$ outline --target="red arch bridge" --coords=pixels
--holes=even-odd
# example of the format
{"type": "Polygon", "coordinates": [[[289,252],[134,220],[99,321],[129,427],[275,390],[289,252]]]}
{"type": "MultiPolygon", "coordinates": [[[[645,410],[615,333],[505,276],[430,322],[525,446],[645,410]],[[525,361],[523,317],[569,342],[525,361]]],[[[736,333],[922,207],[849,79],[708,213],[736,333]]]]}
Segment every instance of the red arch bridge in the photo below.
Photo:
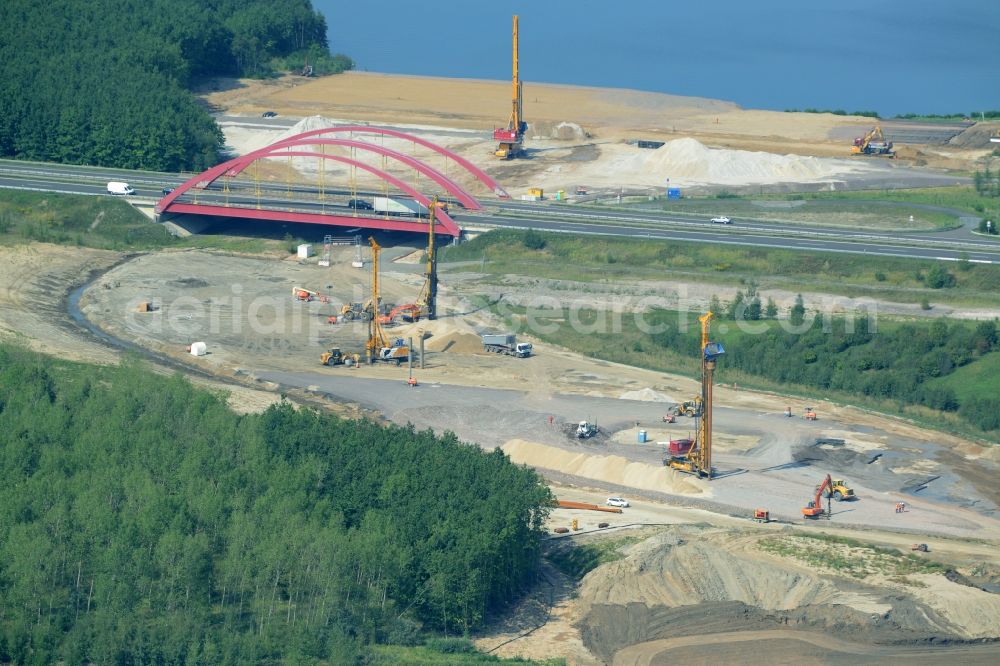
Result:
{"type": "MultiPolygon", "coordinates": [[[[177,187],[157,203],[155,211],[159,216],[180,215],[239,218],[264,222],[289,222],[406,231],[427,232],[426,217],[415,215],[406,217],[349,206],[349,201],[358,198],[357,176],[359,172],[379,189],[375,196],[399,196],[418,202],[426,211],[432,204],[432,198],[418,188],[418,180],[430,187],[445,201],[467,210],[479,210],[483,207],[462,183],[469,183],[502,198],[509,198],[507,192],[491,177],[463,157],[425,139],[393,129],[369,126],[345,125],[304,132],[210,168],[177,187]],[[292,158],[308,158],[317,170],[315,183],[292,182],[292,158]],[[444,163],[444,170],[437,169],[428,161],[384,145],[386,138],[412,144],[414,154],[418,146],[431,153],[430,158],[444,163]],[[326,170],[339,168],[349,173],[349,185],[327,183],[326,170]],[[289,160],[284,178],[268,174],[267,161],[289,160]],[[358,139],[357,135],[376,137],[380,142],[358,139]]],[[[437,233],[460,236],[461,230],[448,212],[439,208],[436,213],[437,233]]]]}

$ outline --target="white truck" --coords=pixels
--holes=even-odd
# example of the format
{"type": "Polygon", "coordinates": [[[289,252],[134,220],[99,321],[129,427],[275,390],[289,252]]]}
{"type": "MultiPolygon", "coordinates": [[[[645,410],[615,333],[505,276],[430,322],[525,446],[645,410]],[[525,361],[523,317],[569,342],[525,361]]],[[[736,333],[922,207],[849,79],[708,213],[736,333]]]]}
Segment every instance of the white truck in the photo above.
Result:
{"type": "Polygon", "coordinates": [[[497,353],[524,358],[532,355],[532,345],[529,343],[518,343],[514,334],[487,334],[482,336],[482,340],[485,351],[497,353]]]}
{"type": "Polygon", "coordinates": [[[427,208],[416,201],[404,199],[397,199],[381,196],[375,196],[373,199],[373,210],[377,213],[401,216],[425,216],[427,213],[427,208]]]}
{"type": "Polygon", "coordinates": [[[128,183],[122,182],[112,181],[107,183],[107,193],[114,195],[134,195],[135,191],[128,183]]]}

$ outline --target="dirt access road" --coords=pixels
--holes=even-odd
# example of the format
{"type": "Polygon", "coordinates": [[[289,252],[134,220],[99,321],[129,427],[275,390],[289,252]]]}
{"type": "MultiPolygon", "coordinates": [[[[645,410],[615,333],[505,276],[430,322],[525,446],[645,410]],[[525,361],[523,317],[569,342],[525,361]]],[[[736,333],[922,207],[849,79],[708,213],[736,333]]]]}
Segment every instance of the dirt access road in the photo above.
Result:
{"type": "MultiPolygon", "coordinates": [[[[689,380],[582,358],[541,344],[536,358],[520,360],[476,353],[475,330],[496,324],[472,316],[426,324],[428,360],[417,389],[405,386],[405,368],[316,368],[315,354],[332,340],[345,347],[358,337],[348,328],[329,328],[313,343],[306,325],[293,335],[264,312],[282,303],[292,319],[291,285],[318,285],[344,297],[364,289],[365,277],[346,267],[330,273],[296,261],[220,256],[202,252],[165,253],[128,259],[116,254],[35,245],[4,250],[8,265],[19,266],[0,292],[0,324],[40,350],[82,360],[113,362],[118,355],[75,326],[66,313],[67,289],[82,283],[90,269],[113,268],[86,290],[80,302],[87,317],[120,336],[230,381],[236,406],[262,408],[280,387],[256,376],[283,372],[310,379],[305,392],[319,403],[325,392],[382,408],[388,417],[427,426],[450,427],[489,446],[501,444],[517,459],[530,460],[555,482],[558,497],[597,502],[611,494],[628,495],[634,505],[619,516],[598,515],[618,529],[598,531],[595,516],[556,509],[549,524],[567,526],[574,517],[586,533],[572,539],[636,537],[623,547],[623,560],[595,569],[579,588],[567,580],[548,623],[525,638],[505,631],[519,622],[501,617],[477,642],[488,649],[512,638],[497,653],[568,657],[571,663],[598,663],[684,653],[684,645],[655,643],[707,632],[802,630],[801,639],[782,642],[781,655],[812,656],[810,636],[831,634],[876,661],[887,655],[885,643],[1000,635],[1000,629],[989,624],[996,596],[941,578],[869,581],[861,592],[851,577],[805,568],[792,557],[777,558],[752,545],[759,537],[785,536],[789,523],[746,529],[745,509],[765,499],[776,513],[793,515],[815,481],[817,462],[794,460],[795,443],[818,432],[846,434],[844,450],[866,455],[877,445],[892,463],[859,486],[860,502],[838,506],[832,520],[809,526],[805,533],[855,534],[898,549],[913,541],[931,542],[933,556],[969,576],[998,571],[996,526],[981,492],[973,509],[947,493],[923,502],[911,497],[911,512],[896,516],[880,498],[880,476],[898,485],[916,471],[903,471],[947,449],[961,453],[967,465],[988,466],[987,452],[968,442],[956,443],[899,423],[830,406],[820,408],[825,421],[814,424],[779,416],[784,400],[720,387],[719,461],[727,470],[748,469],[708,484],[663,474],[655,447],[636,444],[634,413],[656,440],[676,428],[655,423],[665,404],[655,399],[688,395],[696,386],[689,380]],[[814,596],[800,600],[775,591],[748,598],[740,581],[678,599],[672,596],[682,580],[724,580],[727,571],[759,566],[761,581],[805,575],[814,596]],[[190,327],[202,305],[206,329],[156,333],[131,308],[137,298],[152,299],[159,309],[150,315],[190,327]],[[593,411],[605,434],[602,440],[581,445],[564,432],[581,411],[593,411]],[[183,352],[193,333],[203,334],[214,353],[197,360],[183,352]],[[257,319],[271,325],[261,332],[250,326],[249,308],[259,296],[257,319]],[[657,589],[644,572],[656,572],[677,584],[657,589]],[[666,533],[633,530],[635,523],[668,525],[666,533]],[[680,561],[700,563],[698,571],[673,571],[680,561]],[[880,608],[875,628],[864,629],[872,607],[880,608]],[[761,619],[776,615],[786,624],[772,627],[761,619]],[[713,560],[704,548],[732,553],[713,560]],[[218,312],[219,333],[213,334],[211,312],[218,312]],[[565,423],[548,425],[547,416],[555,414],[565,423]],[[839,598],[863,609],[845,611],[839,598]],[[651,397],[655,400],[622,400],[623,395],[651,397]],[[961,607],[987,621],[961,615],[961,607]],[[782,434],[766,442],[767,432],[782,434]],[[850,526],[869,525],[860,533],[850,526]]],[[[401,296],[414,291],[417,279],[410,271],[385,276],[388,292],[401,296]]],[[[325,320],[325,304],[298,305],[302,321],[325,320]]],[[[442,298],[447,313],[463,301],[447,291],[442,298]]],[[[956,655],[966,657],[969,648],[958,645],[956,655]]]]}
{"type": "MultiPolygon", "coordinates": [[[[666,525],[667,533],[644,534],[623,549],[624,560],[595,569],[576,592],[561,597],[544,627],[521,639],[528,610],[497,620],[494,631],[477,639],[487,649],[509,640],[498,653],[570,657],[572,663],[609,663],[618,659],[655,659],[688,645],[654,642],[707,632],[803,630],[802,640],[784,640],[780,654],[814,655],[813,631],[830,632],[873,660],[892,656],[884,644],[939,640],[958,641],[1000,635],[1000,627],[962,614],[967,607],[990,619],[998,596],[930,574],[894,576],[875,567],[863,585],[835,570],[806,567],[792,555],[776,557],[755,544],[763,537],[789,538],[785,530],[810,534],[879,535],[878,542],[905,550],[912,542],[930,542],[933,552],[965,575],[1000,570],[994,551],[1000,539],[996,492],[987,480],[996,473],[995,451],[890,419],[832,405],[819,405],[820,422],[784,418],[785,399],[724,387],[717,388],[716,461],[721,477],[709,483],[662,468],[662,446],[637,443],[637,422],[653,442],[688,433],[690,423],[662,424],[661,415],[672,401],[696,392],[695,381],[590,359],[544,344],[536,344],[537,355],[526,360],[482,354],[478,334],[498,327],[484,311],[469,311],[467,295],[451,283],[442,291],[440,320],[394,329],[389,335],[425,340],[425,368],[414,370],[420,386],[408,387],[406,366],[318,367],[318,352],[331,345],[360,350],[364,328],[325,323],[338,301],[356,300],[367,291],[368,272],[349,267],[348,249],[329,270],[306,261],[222,256],[194,251],[146,255],[116,266],[88,291],[81,301],[84,313],[109,332],[210,372],[272,390],[296,388],[314,400],[349,401],[400,423],[451,431],[488,448],[502,446],[514,461],[534,465],[556,484],[556,495],[599,502],[612,493],[629,497],[634,507],[605,521],[620,528],[607,533],[595,527],[606,515],[554,511],[550,526],[567,526],[575,517],[588,538],[615,538],[636,523],[666,525]],[[799,511],[826,472],[848,478],[862,499],[836,505],[831,519],[803,526],[799,511]],[[765,506],[782,522],[747,534],[748,514],[754,506],[765,506]],[[291,287],[304,286],[333,296],[335,303],[295,303],[291,287]],[[601,436],[581,443],[570,434],[575,422],[585,418],[601,425],[601,436]],[[683,581],[732,580],[728,583],[673,596],[683,581]],[[183,351],[192,340],[206,340],[211,354],[195,359],[183,351]],[[807,581],[785,588],[754,588],[766,579],[807,581]],[[154,302],[155,312],[139,315],[133,305],[140,299],[154,302]],[[752,580],[730,574],[750,568],[758,572],[752,580]],[[905,498],[909,510],[897,515],[894,504],[905,498]],[[816,438],[838,439],[844,443],[817,445],[816,438]]],[[[417,292],[421,277],[409,266],[385,262],[381,280],[389,300],[398,302],[417,292]]],[[[790,402],[797,416],[806,405],[790,402]]]]}

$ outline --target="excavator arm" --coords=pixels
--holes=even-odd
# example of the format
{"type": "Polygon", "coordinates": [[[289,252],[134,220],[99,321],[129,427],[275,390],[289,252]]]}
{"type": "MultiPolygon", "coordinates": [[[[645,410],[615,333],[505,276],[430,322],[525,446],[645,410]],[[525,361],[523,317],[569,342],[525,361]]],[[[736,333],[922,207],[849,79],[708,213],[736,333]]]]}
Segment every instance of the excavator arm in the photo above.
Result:
{"type": "Polygon", "coordinates": [[[821,485],[817,488],[814,499],[808,506],[802,508],[803,515],[808,518],[814,518],[823,514],[822,501],[824,491],[832,487],[833,483],[830,474],[827,474],[821,485]]]}

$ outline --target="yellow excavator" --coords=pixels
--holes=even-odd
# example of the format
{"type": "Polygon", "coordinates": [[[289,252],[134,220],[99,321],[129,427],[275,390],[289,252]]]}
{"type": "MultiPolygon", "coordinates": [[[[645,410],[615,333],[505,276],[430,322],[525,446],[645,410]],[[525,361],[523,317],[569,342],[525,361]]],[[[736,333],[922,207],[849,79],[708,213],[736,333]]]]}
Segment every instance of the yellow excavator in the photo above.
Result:
{"type": "Polygon", "coordinates": [[[681,416],[696,417],[701,416],[703,404],[702,397],[700,396],[696,396],[674,407],[674,416],[681,416]]]}
{"type": "Polygon", "coordinates": [[[837,501],[852,501],[858,499],[853,489],[849,487],[846,480],[840,479],[831,479],[830,483],[823,494],[825,498],[832,498],[837,501]]]}
{"type": "Polygon", "coordinates": [[[895,155],[892,142],[886,140],[881,130],[880,126],[876,126],[862,137],[855,138],[854,144],[851,148],[851,155],[869,155],[893,158],[895,155]]]}

